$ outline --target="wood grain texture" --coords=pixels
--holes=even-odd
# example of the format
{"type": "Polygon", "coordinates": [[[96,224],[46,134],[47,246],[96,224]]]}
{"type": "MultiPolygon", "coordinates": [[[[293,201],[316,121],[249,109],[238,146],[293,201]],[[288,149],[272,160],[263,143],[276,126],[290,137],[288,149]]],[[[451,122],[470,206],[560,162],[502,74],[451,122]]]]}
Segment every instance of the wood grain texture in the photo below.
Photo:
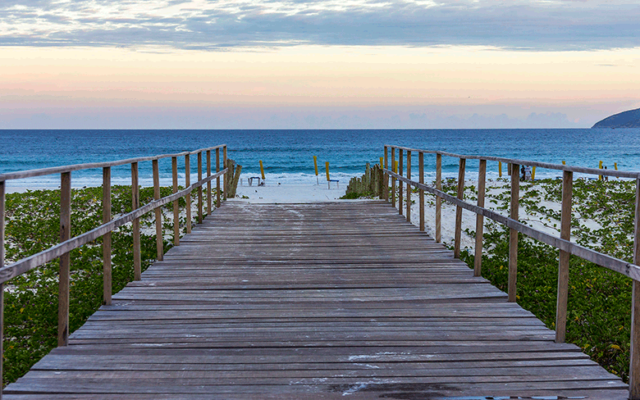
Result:
{"type": "MultiPolygon", "coordinates": [[[[218,176],[218,178],[216,178],[216,206],[218,209],[221,205],[221,180],[218,176]]],[[[220,149],[216,149],[216,173],[220,172],[220,149]]]]}
{"type": "MultiPolygon", "coordinates": [[[[185,197],[186,205],[185,209],[186,215],[186,228],[187,234],[191,233],[192,229],[192,222],[191,224],[192,214],[191,208],[192,200],[192,192],[188,192],[185,197]]],[[[191,183],[191,176],[190,155],[185,155],[185,186],[189,187],[191,183]]],[[[201,186],[198,189],[199,196],[201,192],[201,186]]],[[[200,153],[198,153],[198,161],[200,161],[200,153]]],[[[198,181],[201,181],[201,173],[198,179],[198,181]]]]}
{"type": "MultiPolygon", "coordinates": [[[[425,232],[425,204],[424,189],[419,189],[419,227],[420,231],[425,232]]],[[[419,154],[419,183],[424,184],[424,155],[421,151],[419,154]]]]}
{"type": "MultiPolygon", "coordinates": [[[[110,231],[103,236],[102,248],[103,254],[103,304],[110,305],[111,303],[112,289],[112,265],[111,261],[112,251],[112,236],[110,231]]],[[[111,168],[106,166],[103,170],[103,196],[102,200],[103,212],[103,224],[110,222],[112,217],[111,190],[111,168]]]]}
{"type": "MultiPolygon", "coordinates": [[[[396,205],[396,178],[394,177],[392,178],[391,193],[391,203],[394,208],[396,205]]],[[[395,155],[396,150],[395,147],[391,147],[391,167],[390,169],[395,171],[395,164],[396,160],[395,155]]]]}
{"type": "MultiPolygon", "coordinates": [[[[460,258],[461,248],[462,219],[462,207],[456,206],[455,228],[454,233],[454,258],[460,258]]],[[[460,201],[464,199],[464,185],[466,165],[466,159],[459,159],[459,167],[457,191],[457,197],[460,201]]]]}
{"type": "MultiPolygon", "coordinates": [[[[640,283],[635,279],[633,283],[632,302],[632,317],[631,328],[630,371],[629,380],[630,390],[629,395],[630,399],[635,400],[640,399],[640,283]]],[[[640,261],[640,177],[636,181],[635,215],[634,218],[634,256],[633,261],[636,266],[640,261]]]]}
{"type": "MultiPolygon", "coordinates": [[[[556,342],[561,343],[565,341],[566,335],[566,325],[569,281],[569,269],[570,253],[560,250],[559,259],[557,294],[556,321],[556,342]]],[[[565,240],[570,240],[571,233],[572,201],[573,173],[570,171],[563,171],[562,199],[560,237],[565,240]]]]}
{"type": "MultiPolygon", "coordinates": [[[[212,207],[212,186],[211,181],[208,181],[207,184],[206,194],[207,202],[207,215],[211,214],[213,210],[212,207]]],[[[212,172],[211,163],[211,151],[207,149],[206,154],[206,171],[207,177],[210,177],[212,172]]]]}
{"type": "Polygon", "coordinates": [[[130,283],[71,336],[69,346],[53,350],[20,379],[5,388],[5,398],[25,400],[55,399],[320,399],[437,398],[459,396],[557,396],[625,400],[628,386],[593,362],[574,345],[554,343],[555,334],[529,312],[506,300],[506,296],[454,257],[453,253],[411,224],[385,201],[279,205],[259,205],[230,201],[174,247],[142,274],[142,281],[130,283]]]}
{"type": "MultiPolygon", "coordinates": [[[[201,224],[203,219],[203,190],[200,186],[197,191],[198,195],[198,224],[201,224]]],[[[201,181],[203,176],[203,168],[202,153],[198,153],[197,158],[198,181],[201,181]]]]}
{"type": "MultiPolygon", "coordinates": [[[[156,248],[156,258],[159,262],[163,260],[164,252],[164,233],[162,223],[162,219],[163,215],[162,210],[159,206],[154,210],[155,218],[156,248]]],[[[158,201],[161,197],[160,186],[159,167],[158,160],[154,160],[152,163],[153,178],[154,192],[154,200],[158,201]]]]}
{"type": "MultiPolygon", "coordinates": [[[[509,302],[516,302],[517,298],[517,273],[518,239],[518,232],[516,229],[510,228],[509,245],[509,263],[508,268],[509,272],[508,283],[508,290],[509,302]]],[[[511,164],[511,191],[510,214],[510,219],[517,221],[519,218],[519,165],[515,164],[511,164]]]]}
{"type": "MultiPolygon", "coordinates": [[[[174,246],[179,246],[180,242],[180,227],[179,208],[179,204],[178,199],[173,201],[173,216],[174,246]]],[[[178,173],[177,158],[173,156],[172,161],[172,174],[173,192],[175,195],[178,191],[178,173]]]]}
{"type": "MultiPolygon", "coordinates": [[[[139,281],[141,278],[141,253],[140,220],[139,218],[135,218],[132,223],[133,252],[134,270],[134,280],[139,281]]],[[[132,210],[135,211],[140,207],[139,182],[138,163],[132,163],[131,166],[132,182],[131,186],[132,194],[132,210]]]]}
{"type": "MultiPolygon", "coordinates": [[[[404,185],[403,180],[398,180],[398,207],[399,215],[403,215],[404,199],[404,185]]],[[[403,150],[399,149],[398,152],[398,173],[401,177],[403,175],[404,167],[404,159],[403,150]]]]}
{"type": "MultiPolygon", "coordinates": [[[[483,249],[483,238],[484,218],[482,214],[477,214],[476,219],[475,255],[474,260],[474,276],[481,276],[482,257],[483,249]]],[[[486,187],[486,160],[480,160],[479,164],[478,181],[478,191],[477,206],[483,208],[484,208],[486,187]]]]}
{"type": "MultiPolygon", "coordinates": [[[[436,196],[435,224],[435,240],[437,243],[441,243],[441,236],[442,214],[442,199],[440,196],[436,196]]],[[[441,191],[442,189],[442,156],[439,154],[437,154],[436,159],[436,190],[441,191]]]]}
{"type": "MultiPolygon", "coordinates": [[[[407,184],[406,195],[406,217],[408,222],[412,221],[411,220],[411,202],[412,186],[409,184],[407,184]]],[[[407,161],[406,170],[407,170],[406,174],[408,180],[411,180],[411,159],[412,153],[409,151],[407,151],[407,161]]]]}
{"type": "MultiPolygon", "coordinates": [[[[60,256],[59,267],[59,283],[58,306],[58,346],[66,346],[68,343],[69,329],[69,290],[70,268],[70,254],[67,252],[60,256]]],[[[64,242],[70,238],[71,224],[71,172],[65,172],[61,174],[60,224],[60,242],[64,242]]]]}

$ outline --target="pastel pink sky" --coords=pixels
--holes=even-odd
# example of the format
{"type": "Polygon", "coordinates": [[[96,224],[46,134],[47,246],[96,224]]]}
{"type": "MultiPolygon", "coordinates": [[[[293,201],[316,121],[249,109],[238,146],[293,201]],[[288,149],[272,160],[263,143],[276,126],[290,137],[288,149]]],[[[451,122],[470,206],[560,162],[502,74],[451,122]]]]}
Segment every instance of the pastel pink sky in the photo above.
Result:
{"type": "Polygon", "coordinates": [[[634,36],[639,28],[619,22],[619,37],[594,31],[592,40],[583,38],[590,25],[589,13],[599,11],[604,22],[609,20],[607,13],[624,12],[631,3],[594,1],[588,5],[553,0],[553,10],[534,1],[514,1],[523,12],[533,10],[540,19],[518,17],[509,22],[490,20],[491,11],[510,8],[492,0],[452,2],[411,2],[412,14],[401,13],[391,19],[375,11],[390,5],[366,1],[347,3],[341,8],[328,0],[308,11],[309,3],[266,2],[257,13],[238,16],[244,8],[232,8],[244,2],[213,2],[204,0],[124,2],[117,7],[102,3],[91,11],[105,20],[91,20],[64,1],[51,8],[36,9],[32,2],[11,0],[0,11],[0,128],[417,128],[586,127],[611,114],[640,106],[640,44],[634,36]],[[486,14],[483,26],[494,24],[496,29],[461,32],[463,25],[448,26],[442,4],[464,17],[466,11],[486,14]],[[351,15],[363,26],[371,25],[368,35],[330,20],[351,15]],[[170,35],[150,28],[169,20],[179,21],[170,35]],[[432,19],[430,31],[420,32],[421,24],[410,19],[418,15],[432,19]],[[553,22],[551,11],[574,16],[574,21],[553,22]],[[252,29],[237,30],[236,24],[225,25],[223,15],[246,24],[252,29]],[[311,18],[324,12],[322,29],[311,18]],[[258,26],[264,31],[261,37],[250,36],[258,26]],[[429,40],[415,43],[420,34],[431,35],[429,40]],[[412,24],[419,31],[406,32],[402,27],[412,24]],[[345,31],[333,37],[331,28],[345,31]],[[215,31],[207,31],[211,25],[219,24],[215,31]],[[151,18],[158,8],[164,13],[151,18]]]}

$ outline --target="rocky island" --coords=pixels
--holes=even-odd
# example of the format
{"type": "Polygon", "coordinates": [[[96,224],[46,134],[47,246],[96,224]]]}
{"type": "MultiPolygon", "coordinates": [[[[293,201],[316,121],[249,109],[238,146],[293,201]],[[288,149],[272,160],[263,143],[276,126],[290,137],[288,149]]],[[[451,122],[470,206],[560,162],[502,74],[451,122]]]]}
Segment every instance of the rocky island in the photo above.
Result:
{"type": "Polygon", "coordinates": [[[619,128],[640,128],[640,109],[635,109],[613,115],[606,118],[596,123],[592,128],[610,128],[614,129],[619,128]]]}

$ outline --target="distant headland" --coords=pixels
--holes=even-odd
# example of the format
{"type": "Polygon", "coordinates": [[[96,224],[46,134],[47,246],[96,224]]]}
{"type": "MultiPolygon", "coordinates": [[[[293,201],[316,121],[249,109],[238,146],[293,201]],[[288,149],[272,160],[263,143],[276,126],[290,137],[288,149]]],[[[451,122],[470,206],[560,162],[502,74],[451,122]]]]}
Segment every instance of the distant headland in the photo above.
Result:
{"type": "Polygon", "coordinates": [[[640,128],[640,109],[635,109],[613,115],[606,118],[596,123],[592,128],[640,128]]]}

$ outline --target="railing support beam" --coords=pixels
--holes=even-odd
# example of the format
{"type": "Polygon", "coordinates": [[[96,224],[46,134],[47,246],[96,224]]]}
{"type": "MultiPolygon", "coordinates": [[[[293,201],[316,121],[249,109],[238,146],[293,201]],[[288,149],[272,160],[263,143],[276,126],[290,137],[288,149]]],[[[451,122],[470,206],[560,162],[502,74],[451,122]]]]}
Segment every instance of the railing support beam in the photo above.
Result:
{"type": "MultiPolygon", "coordinates": [[[[569,267],[570,253],[560,250],[559,259],[556,318],[556,343],[564,343],[566,334],[567,305],[568,299],[569,267]]],[[[573,172],[564,170],[563,175],[562,197],[561,220],[561,225],[560,238],[566,240],[570,240],[571,228],[573,172]]]]}
{"type": "MultiPolygon", "coordinates": [[[[478,277],[481,276],[483,244],[483,232],[484,218],[482,214],[476,214],[476,230],[475,245],[474,268],[474,276],[478,277]]],[[[486,187],[486,160],[480,160],[479,164],[478,181],[478,191],[477,206],[484,208],[486,187]]]]}
{"type": "MultiPolygon", "coordinates": [[[[103,237],[102,249],[103,253],[103,304],[107,305],[111,305],[112,289],[112,265],[111,261],[112,243],[112,233],[108,232],[103,237]]],[[[111,214],[112,210],[111,199],[111,167],[103,167],[103,198],[102,202],[103,208],[103,224],[111,221],[111,214]]]]}
{"type": "MultiPolygon", "coordinates": [[[[435,226],[435,239],[436,243],[441,243],[441,221],[442,199],[438,196],[436,196],[435,226]]],[[[436,189],[440,191],[442,188],[442,155],[437,153],[436,158],[436,189]]]]}
{"type": "MultiPolygon", "coordinates": [[[[155,215],[156,238],[156,242],[157,254],[156,258],[159,262],[163,260],[164,250],[164,232],[162,224],[163,213],[161,207],[156,207],[154,211],[155,215]]],[[[154,192],[154,200],[160,200],[160,187],[159,166],[159,162],[157,159],[152,161],[153,178],[154,192]]]]}
{"type": "MultiPolygon", "coordinates": [[[[404,186],[403,181],[398,181],[398,205],[399,215],[403,215],[404,197],[404,186]]],[[[398,174],[402,176],[403,174],[403,163],[404,159],[403,150],[399,148],[398,153],[398,174]]]]}
{"type": "MultiPolygon", "coordinates": [[[[509,271],[508,282],[508,302],[516,302],[517,298],[517,273],[518,239],[518,231],[510,227],[509,250],[509,263],[508,267],[509,271]]],[[[511,164],[511,168],[510,172],[511,176],[511,203],[510,218],[517,221],[519,218],[519,165],[515,164],[511,164]]]]}
{"type": "MultiPolygon", "coordinates": [[[[455,230],[454,237],[454,258],[460,258],[461,250],[461,242],[462,220],[462,207],[456,206],[455,230]]],[[[466,159],[462,158],[459,161],[459,170],[458,177],[457,198],[463,201],[464,197],[464,186],[466,163],[466,159]]]]}
{"type": "MultiPolygon", "coordinates": [[[[180,215],[179,208],[179,203],[177,199],[173,202],[173,211],[174,245],[179,247],[180,237],[180,223],[179,219],[180,215]]],[[[172,157],[172,171],[173,189],[173,193],[178,193],[178,176],[177,157],[172,157]]]]}
{"type": "MultiPolygon", "coordinates": [[[[630,360],[629,383],[629,396],[630,400],[640,400],[640,282],[634,279],[633,283],[632,306],[632,310],[630,360]]],[[[633,263],[637,266],[640,261],[640,178],[636,178],[635,214],[634,249],[633,263]]]]}
{"type": "MultiPolygon", "coordinates": [[[[140,218],[134,219],[132,224],[133,228],[133,249],[134,271],[134,281],[139,281],[141,278],[141,249],[140,226],[140,218]]],[[[132,182],[132,209],[134,211],[140,207],[139,192],[139,186],[138,163],[136,162],[131,164],[132,182]]]]}
{"type": "MultiPolygon", "coordinates": [[[[425,231],[425,203],[424,190],[419,188],[419,227],[420,231],[425,231]]],[[[424,184],[424,153],[419,152],[419,183],[424,184]]]]}
{"type": "MultiPolygon", "coordinates": [[[[58,346],[66,346],[68,343],[69,329],[69,287],[70,265],[70,254],[68,251],[59,258],[59,287],[58,320],[58,346]]],[[[60,215],[60,243],[70,239],[71,219],[71,172],[66,172],[61,174],[61,192],[60,215]]]]}

